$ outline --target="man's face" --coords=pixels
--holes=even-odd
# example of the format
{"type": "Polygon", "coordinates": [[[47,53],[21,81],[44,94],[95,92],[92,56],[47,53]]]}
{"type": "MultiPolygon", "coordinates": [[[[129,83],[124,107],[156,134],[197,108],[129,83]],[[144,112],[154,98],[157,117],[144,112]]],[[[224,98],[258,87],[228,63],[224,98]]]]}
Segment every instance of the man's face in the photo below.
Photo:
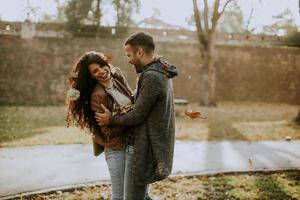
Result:
{"type": "Polygon", "coordinates": [[[110,70],[108,66],[104,66],[100,67],[100,65],[96,63],[93,63],[88,66],[89,71],[92,78],[97,80],[98,81],[103,82],[110,81],[108,80],[112,77],[111,76],[110,70]]]}
{"type": "Polygon", "coordinates": [[[128,59],[128,63],[129,63],[134,66],[137,73],[141,73],[142,71],[142,66],[143,68],[141,61],[142,51],[141,53],[142,49],[139,47],[134,48],[130,45],[126,45],[125,48],[125,52],[128,59]]]}

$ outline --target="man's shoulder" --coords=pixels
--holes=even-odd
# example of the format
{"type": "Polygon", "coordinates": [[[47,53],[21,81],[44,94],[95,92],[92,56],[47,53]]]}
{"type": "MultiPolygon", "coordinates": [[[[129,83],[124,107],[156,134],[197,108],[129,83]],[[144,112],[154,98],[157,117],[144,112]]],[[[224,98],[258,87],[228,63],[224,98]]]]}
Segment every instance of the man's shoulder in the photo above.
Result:
{"type": "Polygon", "coordinates": [[[142,78],[142,79],[146,79],[150,81],[162,81],[163,78],[164,80],[165,75],[161,72],[157,70],[153,69],[149,70],[148,70],[143,73],[142,78]]]}
{"type": "Polygon", "coordinates": [[[160,77],[165,76],[165,75],[162,64],[160,62],[156,62],[151,65],[150,64],[149,68],[142,74],[146,76],[151,76],[160,77]]]}

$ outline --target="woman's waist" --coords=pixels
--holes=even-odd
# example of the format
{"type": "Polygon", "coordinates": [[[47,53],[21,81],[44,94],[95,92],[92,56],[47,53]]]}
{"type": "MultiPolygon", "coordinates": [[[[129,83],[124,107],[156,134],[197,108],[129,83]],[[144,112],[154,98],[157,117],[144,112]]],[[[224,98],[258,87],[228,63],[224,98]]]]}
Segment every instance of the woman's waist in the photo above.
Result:
{"type": "Polygon", "coordinates": [[[122,142],[123,139],[122,139],[121,135],[113,137],[104,137],[104,138],[97,135],[93,135],[93,140],[100,145],[104,146],[105,147],[109,147],[109,148],[121,146],[122,142]]]}

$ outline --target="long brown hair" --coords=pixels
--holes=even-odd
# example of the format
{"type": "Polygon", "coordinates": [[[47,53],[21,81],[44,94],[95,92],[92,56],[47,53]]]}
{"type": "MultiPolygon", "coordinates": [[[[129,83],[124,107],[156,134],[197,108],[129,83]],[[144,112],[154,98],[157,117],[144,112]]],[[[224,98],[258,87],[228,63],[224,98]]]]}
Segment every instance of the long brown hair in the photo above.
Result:
{"type": "Polygon", "coordinates": [[[91,133],[101,133],[100,129],[95,119],[95,113],[91,110],[90,103],[91,96],[95,88],[97,81],[91,77],[89,71],[88,66],[91,64],[96,63],[101,66],[109,66],[108,62],[104,60],[104,55],[101,53],[93,51],[88,52],[81,56],[71,71],[67,81],[70,88],[74,88],[80,92],[80,97],[76,100],[66,100],[68,105],[66,120],[68,127],[72,123],[79,125],[81,129],[85,129],[85,128],[89,129],[91,133]]]}

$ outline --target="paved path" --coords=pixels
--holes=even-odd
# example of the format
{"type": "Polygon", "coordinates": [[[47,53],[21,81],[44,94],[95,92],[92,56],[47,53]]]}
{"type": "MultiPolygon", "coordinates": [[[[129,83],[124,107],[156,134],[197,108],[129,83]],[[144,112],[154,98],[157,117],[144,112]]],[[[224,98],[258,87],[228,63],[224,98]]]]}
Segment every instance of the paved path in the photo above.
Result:
{"type": "MultiPolygon", "coordinates": [[[[85,145],[66,145],[44,146],[13,148],[0,148],[0,198],[11,195],[27,192],[63,186],[104,181],[109,181],[109,174],[103,154],[98,157],[94,157],[92,153],[92,145],[87,144],[85,145]]],[[[300,169],[300,141],[275,141],[253,142],[232,141],[210,142],[205,141],[201,142],[184,142],[176,141],[173,174],[205,174],[221,172],[240,171],[272,170],[289,169],[300,169]],[[250,158],[252,162],[252,165],[248,163],[250,158]]]]}

